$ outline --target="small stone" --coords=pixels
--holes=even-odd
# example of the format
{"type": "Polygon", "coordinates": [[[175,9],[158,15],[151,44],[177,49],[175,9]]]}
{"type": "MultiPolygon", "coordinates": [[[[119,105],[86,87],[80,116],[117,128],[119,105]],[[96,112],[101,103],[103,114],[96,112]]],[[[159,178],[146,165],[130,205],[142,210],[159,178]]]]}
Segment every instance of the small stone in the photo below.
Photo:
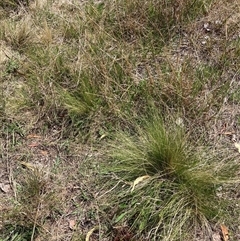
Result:
{"type": "Polygon", "coordinates": [[[218,233],[213,233],[212,237],[212,241],[221,241],[222,239],[221,240],[221,235],[218,233]]]}

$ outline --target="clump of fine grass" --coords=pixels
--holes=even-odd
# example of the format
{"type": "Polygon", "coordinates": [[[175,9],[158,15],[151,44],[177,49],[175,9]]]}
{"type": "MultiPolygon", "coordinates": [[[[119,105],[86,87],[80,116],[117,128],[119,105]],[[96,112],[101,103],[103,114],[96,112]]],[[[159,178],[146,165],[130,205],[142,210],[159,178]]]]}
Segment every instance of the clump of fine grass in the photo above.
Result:
{"type": "Polygon", "coordinates": [[[197,148],[192,147],[188,141],[187,137],[182,128],[174,124],[165,124],[161,118],[156,118],[146,122],[146,127],[140,128],[135,136],[131,136],[125,133],[118,135],[115,145],[111,145],[110,158],[107,169],[113,174],[114,179],[117,179],[119,185],[111,193],[114,206],[118,208],[112,213],[114,224],[129,225],[136,233],[136,237],[147,237],[151,240],[193,240],[197,234],[197,230],[201,229],[205,238],[210,236],[211,222],[217,218],[221,220],[224,216],[224,205],[216,194],[217,187],[225,181],[227,182],[234,177],[236,173],[233,167],[235,164],[230,162],[216,165],[216,160],[211,159],[196,152],[197,148]]]}
{"type": "Polygon", "coordinates": [[[2,234],[12,240],[17,237],[20,240],[34,240],[37,236],[41,230],[47,218],[50,218],[52,214],[57,208],[57,204],[56,197],[54,191],[49,189],[49,179],[44,171],[40,168],[34,166],[34,165],[26,163],[22,163],[28,168],[22,173],[17,174],[21,177],[17,177],[18,181],[16,188],[16,192],[15,199],[10,202],[12,203],[8,208],[8,212],[0,214],[3,221],[1,229],[2,234]]]}
{"type": "Polygon", "coordinates": [[[9,45],[10,45],[13,50],[17,50],[21,52],[30,44],[33,38],[33,33],[32,35],[33,30],[31,24],[31,19],[27,16],[24,18],[20,20],[22,21],[16,22],[7,20],[2,26],[2,29],[0,34],[1,38],[2,39],[9,45]]]}

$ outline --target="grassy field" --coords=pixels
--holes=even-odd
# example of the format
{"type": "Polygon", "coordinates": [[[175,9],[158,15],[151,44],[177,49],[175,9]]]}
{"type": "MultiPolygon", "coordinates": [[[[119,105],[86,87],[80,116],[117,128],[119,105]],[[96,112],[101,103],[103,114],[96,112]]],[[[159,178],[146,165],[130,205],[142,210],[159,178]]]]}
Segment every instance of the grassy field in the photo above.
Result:
{"type": "Polygon", "coordinates": [[[146,240],[173,241],[240,241],[240,43],[240,4],[238,0],[114,0],[91,1],[71,0],[1,0],[0,5],[0,206],[0,241],[41,241],[45,240],[72,241],[142,241],[146,240]]]}

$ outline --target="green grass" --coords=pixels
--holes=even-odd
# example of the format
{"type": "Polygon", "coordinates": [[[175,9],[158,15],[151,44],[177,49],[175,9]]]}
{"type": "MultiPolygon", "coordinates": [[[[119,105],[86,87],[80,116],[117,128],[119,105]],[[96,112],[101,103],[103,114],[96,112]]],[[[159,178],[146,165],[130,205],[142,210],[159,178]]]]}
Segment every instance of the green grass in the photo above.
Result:
{"type": "Polygon", "coordinates": [[[212,233],[220,234],[217,227],[223,223],[230,228],[230,235],[237,240],[238,232],[238,185],[237,170],[238,154],[233,145],[239,131],[239,86],[238,82],[239,68],[239,41],[237,36],[239,25],[238,1],[227,2],[210,0],[182,1],[151,0],[143,2],[139,0],[128,1],[124,0],[96,2],[30,1],[3,0],[0,4],[0,119],[1,123],[0,144],[1,167],[4,172],[0,187],[11,186],[9,191],[0,196],[0,211],[8,210],[10,215],[1,215],[0,229],[5,230],[0,239],[75,240],[84,239],[90,229],[97,227],[90,237],[95,240],[194,240],[198,233],[203,241],[212,233]],[[32,170],[24,170],[18,165],[22,161],[46,167],[48,175],[43,170],[36,173],[32,170]],[[75,220],[75,228],[68,228],[69,220],[75,220]],[[111,204],[114,208],[110,209],[104,204],[111,204]],[[138,177],[144,177],[140,183],[138,177]]]}
{"type": "Polygon", "coordinates": [[[107,170],[116,176],[117,180],[121,180],[117,188],[110,194],[109,198],[114,197],[112,206],[118,207],[113,219],[116,221],[115,225],[123,225],[126,223],[135,230],[136,238],[140,239],[145,235],[151,240],[182,240],[187,239],[192,240],[196,238],[198,227],[206,231],[205,238],[209,236],[211,222],[224,219],[223,214],[221,210],[225,208],[217,196],[216,191],[219,186],[227,180],[231,180],[233,176],[236,176],[237,165],[231,160],[225,160],[225,164],[220,165],[218,160],[211,157],[205,157],[188,142],[187,137],[182,128],[168,120],[168,124],[164,124],[161,118],[156,117],[152,120],[148,120],[145,124],[143,128],[139,128],[137,135],[131,136],[125,133],[117,136],[115,143],[111,145],[111,151],[109,152],[110,160],[107,164],[107,170]],[[147,177],[145,181],[135,183],[137,179],[144,176],[147,177]],[[129,183],[133,187],[127,186],[123,187],[122,183],[129,183]]]}

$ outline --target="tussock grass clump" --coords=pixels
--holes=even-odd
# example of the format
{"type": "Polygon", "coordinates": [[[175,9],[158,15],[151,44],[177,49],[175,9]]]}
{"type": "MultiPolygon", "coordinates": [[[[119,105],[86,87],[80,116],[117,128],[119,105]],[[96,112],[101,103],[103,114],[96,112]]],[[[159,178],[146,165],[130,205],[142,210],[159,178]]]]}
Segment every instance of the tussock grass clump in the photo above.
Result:
{"type": "Polygon", "coordinates": [[[30,45],[33,38],[33,32],[31,24],[31,19],[27,16],[24,18],[20,20],[22,21],[17,22],[11,21],[7,21],[2,25],[2,29],[0,33],[1,38],[14,50],[18,50],[21,54],[26,48],[26,47],[30,45]]]}
{"type": "Polygon", "coordinates": [[[11,203],[8,208],[8,212],[2,213],[1,218],[3,221],[1,231],[9,240],[34,240],[42,229],[47,219],[51,219],[54,210],[57,210],[58,204],[54,190],[49,188],[49,178],[43,169],[27,163],[26,166],[27,169],[22,173],[18,173],[16,190],[15,199],[11,203]]]}
{"type": "Polygon", "coordinates": [[[115,174],[113,175],[118,181],[118,188],[110,194],[114,196],[114,206],[117,207],[113,220],[117,223],[123,225],[129,225],[137,234],[138,239],[143,235],[151,240],[193,240],[196,236],[200,228],[205,238],[210,236],[211,222],[217,217],[221,220],[223,213],[223,205],[216,194],[217,188],[225,181],[231,179],[236,174],[233,168],[234,164],[230,162],[220,165],[213,158],[201,155],[194,147],[190,145],[182,128],[173,123],[164,124],[161,118],[155,118],[151,121],[147,121],[145,128],[139,128],[138,132],[136,136],[130,136],[125,133],[118,135],[115,144],[111,146],[110,157],[112,161],[108,163],[110,171],[115,174]]]}

